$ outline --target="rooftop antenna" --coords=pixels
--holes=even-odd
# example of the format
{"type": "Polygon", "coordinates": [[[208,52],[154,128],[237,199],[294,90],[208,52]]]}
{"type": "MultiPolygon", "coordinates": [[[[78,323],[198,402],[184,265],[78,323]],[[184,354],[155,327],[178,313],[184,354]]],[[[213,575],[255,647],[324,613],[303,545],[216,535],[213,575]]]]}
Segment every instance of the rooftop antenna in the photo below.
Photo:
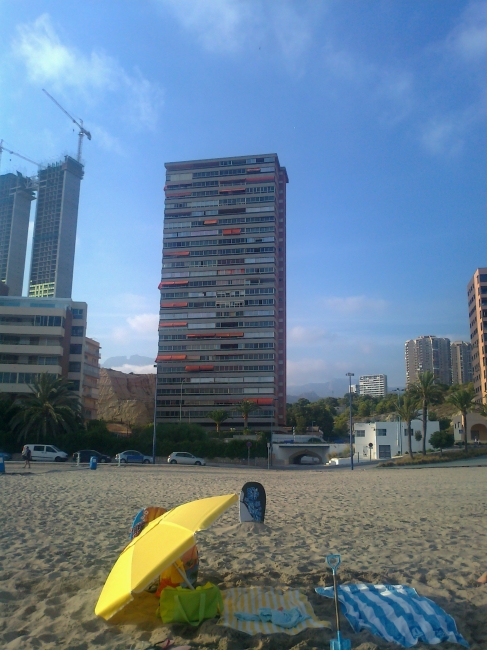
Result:
{"type": "Polygon", "coordinates": [[[45,89],[42,89],[45,94],[71,119],[73,123],[77,125],[80,129],[79,133],[78,146],[77,160],[80,164],[81,159],[83,136],[87,135],[87,137],[90,142],[92,137],[90,132],[86,130],[83,126],[83,120],[79,117],[79,122],[70,115],[45,89]]]}
{"type": "Polygon", "coordinates": [[[11,154],[19,157],[26,161],[31,163],[35,165],[39,168],[40,164],[22,155],[7,148],[3,146],[3,140],[4,139],[0,140],[0,167],[1,165],[2,151],[6,151],[11,154]]]}

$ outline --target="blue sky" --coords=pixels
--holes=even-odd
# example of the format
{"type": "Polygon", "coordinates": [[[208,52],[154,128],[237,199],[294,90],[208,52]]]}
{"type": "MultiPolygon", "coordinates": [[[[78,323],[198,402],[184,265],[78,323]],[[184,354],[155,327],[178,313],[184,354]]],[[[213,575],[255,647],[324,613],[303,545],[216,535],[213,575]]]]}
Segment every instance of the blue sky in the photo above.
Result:
{"type": "MultiPolygon", "coordinates": [[[[288,171],[288,384],[326,381],[350,371],[357,374],[386,372],[392,385],[405,385],[404,340],[425,334],[468,340],[468,318],[465,287],[477,266],[485,266],[486,206],[486,141],[487,3],[456,0],[408,1],[205,0],[65,1],[0,0],[0,135],[7,147],[43,164],[76,153],[77,135],[71,123],[40,89],[45,88],[72,114],[83,119],[94,138],[84,144],[85,173],[80,204],[73,298],[89,302],[89,334],[102,342],[102,358],[134,354],[155,357],[162,241],[164,161],[276,152],[288,171]]],[[[18,170],[31,174],[36,168],[4,152],[1,173],[18,170]]]]}

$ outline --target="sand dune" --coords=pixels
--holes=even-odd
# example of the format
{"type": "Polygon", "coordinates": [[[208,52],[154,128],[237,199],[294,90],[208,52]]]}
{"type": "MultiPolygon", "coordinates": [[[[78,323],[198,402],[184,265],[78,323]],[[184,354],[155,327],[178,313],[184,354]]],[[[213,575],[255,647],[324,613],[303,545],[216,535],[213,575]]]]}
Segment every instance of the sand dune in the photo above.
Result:
{"type": "MultiPolygon", "coordinates": [[[[99,648],[140,650],[168,636],[197,648],[236,650],[246,648],[310,650],[327,648],[334,633],[326,630],[309,630],[293,637],[280,635],[250,637],[207,621],[196,629],[180,626],[166,627],[154,616],[158,600],[146,593],[107,623],[94,615],[94,606],[109,571],[128,540],[128,531],[135,513],[145,505],[160,505],[170,508],[193,499],[239,491],[245,480],[261,481],[267,490],[267,516],[265,525],[238,524],[238,506],[234,506],[206,531],[199,533],[200,576],[224,587],[259,585],[301,588],[310,600],[318,617],[333,622],[333,602],[316,595],[312,587],[332,583],[323,557],[332,551],[342,554],[341,581],[408,584],[435,601],[456,619],[459,630],[474,648],[487,648],[487,587],[475,581],[487,568],[486,468],[446,468],[401,470],[273,471],[250,469],[147,467],[99,467],[97,471],[34,464],[32,472],[10,469],[6,476],[0,476],[0,540],[0,647],[7,649],[68,648],[72,650],[99,648]]],[[[345,621],[342,628],[354,648],[394,647],[367,633],[353,634],[345,621]]]]}

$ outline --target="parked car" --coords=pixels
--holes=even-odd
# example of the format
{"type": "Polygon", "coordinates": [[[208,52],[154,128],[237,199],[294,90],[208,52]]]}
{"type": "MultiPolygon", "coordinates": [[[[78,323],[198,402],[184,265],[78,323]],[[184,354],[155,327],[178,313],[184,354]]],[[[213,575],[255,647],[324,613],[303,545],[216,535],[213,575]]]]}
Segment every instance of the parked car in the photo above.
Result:
{"type": "Polygon", "coordinates": [[[187,452],[174,452],[170,454],[167,460],[168,463],[173,464],[184,464],[204,466],[206,463],[204,459],[195,456],[187,452]]]}
{"type": "Polygon", "coordinates": [[[315,457],[309,456],[302,456],[300,460],[300,464],[317,464],[319,463],[319,459],[315,457]]]}
{"type": "Polygon", "coordinates": [[[115,455],[115,461],[117,462],[120,460],[121,463],[138,463],[147,464],[152,463],[152,457],[144,455],[142,453],[135,450],[128,450],[115,455]]]}
{"type": "Polygon", "coordinates": [[[4,461],[8,461],[12,460],[12,456],[10,453],[0,450],[0,457],[3,457],[4,461]]]}
{"type": "Polygon", "coordinates": [[[67,453],[58,449],[55,445],[33,444],[26,444],[23,449],[28,446],[30,448],[32,456],[31,460],[36,461],[47,461],[64,462],[69,458],[67,453]]]}
{"type": "Polygon", "coordinates": [[[110,456],[101,453],[94,450],[81,450],[73,454],[73,461],[78,462],[78,456],[80,457],[79,462],[82,463],[89,463],[91,458],[94,457],[97,459],[97,463],[111,463],[112,460],[110,456]]]}

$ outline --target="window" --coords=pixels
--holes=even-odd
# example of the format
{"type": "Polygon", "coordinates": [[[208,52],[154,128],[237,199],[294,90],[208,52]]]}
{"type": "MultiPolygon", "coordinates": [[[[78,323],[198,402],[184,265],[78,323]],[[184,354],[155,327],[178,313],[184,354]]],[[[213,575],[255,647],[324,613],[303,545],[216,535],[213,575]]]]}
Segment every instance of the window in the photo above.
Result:
{"type": "Polygon", "coordinates": [[[57,365],[58,363],[58,358],[54,356],[39,356],[37,361],[38,365],[57,365]]]}
{"type": "Polygon", "coordinates": [[[377,436],[386,436],[387,434],[387,429],[377,429],[376,432],[377,436]]]}
{"type": "Polygon", "coordinates": [[[81,362],[76,361],[74,362],[69,362],[69,366],[68,371],[71,372],[81,372],[81,362]]]}
{"type": "Polygon", "coordinates": [[[82,309],[74,309],[73,307],[72,312],[72,318],[75,320],[82,320],[84,315],[84,310],[82,309]]]}
{"type": "Polygon", "coordinates": [[[69,380],[68,386],[69,390],[76,391],[77,393],[80,389],[80,380],[71,380],[70,382],[69,380]]]}
{"type": "Polygon", "coordinates": [[[355,436],[358,437],[365,437],[365,430],[355,430],[355,436]]]}
{"type": "Polygon", "coordinates": [[[72,326],[71,331],[71,336],[74,337],[83,337],[84,333],[84,327],[82,326],[72,326]]]}
{"type": "Polygon", "coordinates": [[[82,354],[82,348],[83,348],[82,344],[71,344],[70,347],[70,354],[82,354]]]}
{"type": "Polygon", "coordinates": [[[0,373],[0,383],[17,383],[17,373],[1,372],[0,373]]]}

